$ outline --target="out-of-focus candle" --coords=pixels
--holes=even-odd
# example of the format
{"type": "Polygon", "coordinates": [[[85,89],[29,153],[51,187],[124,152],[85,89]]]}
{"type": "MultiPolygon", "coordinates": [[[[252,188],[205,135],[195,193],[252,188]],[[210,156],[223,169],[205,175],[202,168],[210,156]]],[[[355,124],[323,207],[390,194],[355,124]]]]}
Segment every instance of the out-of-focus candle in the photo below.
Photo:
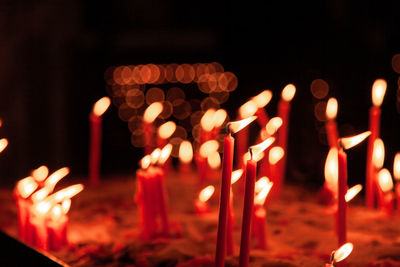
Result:
{"type": "Polygon", "coordinates": [[[215,123],[215,118],[216,110],[214,109],[208,109],[201,118],[200,123],[201,128],[200,129],[200,144],[202,144],[207,141],[211,139],[211,132],[214,127],[215,123]]]}
{"type": "Polygon", "coordinates": [[[163,106],[161,102],[155,102],[151,104],[150,104],[144,112],[143,116],[143,120],[144,142],[144,151],[145,155],[147,155],[151,153],[153,149],[154,145],[151,145],[155,142],[153,142],[154,128],[153,123],[158,116],[160,115],[163,110],[163,106]]]}
{"type": "Polygon", "coordinates": [[[325,124],[327,137],[329,146],[332,147],[337,147],[338,133],[337,125],[336,122],[336,118],[338,107],[338,103],[336,99],[337,98],[330,98],[327,103],[326,112],[326,116],[327,120],[325,124]]]}
{"type": "Polygon", "coordinates": [[[386,215],[391,216],[393,213],[393,204],[394,198],[392,190],[393,190],[393,183],[392,178],[390,173],[387,169],[383,168],[378,174],[378,196],[380,199],[381,207],[380,205],[380,210],[385,211],[386,215]]]}
{"type": "Polygon", "coordinates": [[[278,146],[277,146],[270,148],[268,158],[269,167],[270,171],[269,174],[271,179],[274,183],[275,184],[273,189],[272,190],[273,197],[279,197],[281,191],[282,185],[283,180],[279,180],[280,176],[278,175],[278,171],[277,167],[279,163],[279,161],[283,158],[285,153],[283,148],[278,146]]]}
{"type": "Polygon", "coordinates": [[[49,246],[51,250],[58,250],[67,245],[67,230],[68,218],[65,214],[68,212],[71,201],[72,200],[68,199],[63,202],[62,204],[58,204],[53,207],[50,212],[50,217],[48,221],[49,246]]]}
{"type": "Polygon", "coordinates": [[[195,210],[198,215],[202,215],[210,213],[210,207],[208,203],[208,201],[212,196],[214,194],[215,188],[214,186],[210,185],[200,191],[198,198],[195,201],[195,210]]]}
{"type": "Polygon", "coordinates": [[[1,140],[0,138],[0,153],[4,151],[4,150],[7,146],[8,144],[8,140],[6,138],[2,138],[1,140]]]}
{"type": "Polygon", "coordinates": [[[377,200],[379,209],[381,209],[383,204],[383,202],[382,204],[383,198],[380,196],[379,189],[377,186],[378,180],[378,174],[379,172],[382,168],[384,163],[385,153],[384,143],[383,143],[382,139],[378,138],[376,138],[374,142],[373,149],[372,162],[373,168],[371,173],[371,177],[373,182],[373,187],[378,189],[378,191],[377,200]]]}
{"type": "MultiPolygon", "coordinates": [[[[333,265],[339,263],[348,257],[351,253],[353,249],[353,244],[348,242],[339,247],[338,249],[333,251],[331,255],[330,263],[325,265],[325,267],[333,267],[336,265],[333,265]]],[[[342,266],[344,265],[339,265],[342,266]]]]}
{"type": "Polygon", "coordinates": [[[322,202],[328,204],[332,204],[333,200],[337,198],[338,182],[338,151],[337,147],[331,147],[331,148],[328,153],[325,163],[324,171],[325,181],[324,186],[322,190],[320,195],[321,199],[322,202]]]}
{"type": "Polygon", "coordinates": [[[179,166],[179,170],[182,172],[186,173],[190,171],[190,165],[192,161],[193,157],[193,151],[192,144],[188,141],[186,140],[181,142],[179,149],[179,162],[180,162],[179,166]]]}
{"type": "Polygon", "coordinates": [[[393,175],[396,182],[395,187],[395,191],[397,203],[397,214],[400,215],[400,153],[396,153],[394,160],[393,167],[393,175]]]}
{"type": "Polygon", "coordinates": [[[260,93],[256,96],[251,99],[256,103],[257,109],[256,113],[254,114],[257,116],[257,120],[261,128],[265,127],[268,122],[269,119],[267,114],[264,108],[270,101],[272,98],[272,92],[269,90],[264,90],[264,91],[260,93]]]}

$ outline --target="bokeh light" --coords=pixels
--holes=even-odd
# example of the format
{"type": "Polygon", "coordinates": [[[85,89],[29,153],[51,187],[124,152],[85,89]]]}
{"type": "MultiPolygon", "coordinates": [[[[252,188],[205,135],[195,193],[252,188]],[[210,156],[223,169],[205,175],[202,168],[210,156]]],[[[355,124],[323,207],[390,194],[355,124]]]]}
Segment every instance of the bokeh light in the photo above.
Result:
{"type": "Polygon", "coordinates": [[[146,103],[149,105],[155,102],[163,102],[165,98],[164,91],[161,89],[157,87],[153,87],[148,90],[147,91],[145,96],[146,98],[146,103]]]}
{"type": "Polygon", "coordinates": [[[395,54],[392,58],[392,62],[391,62],[393,70],[397,73],[400,74],[400,54],[395,54]]]}
{"type": "Polygon", "coordinates": [[[134,108],[136,109],[141,107],[144,103],[144,95],[142,91],[138,89],[130,89],[126,94],[125,100],[127,105],[132,108],[134,108]]]}
{"type": "Polygon", "coordinates": [[[316,79],[312,81],[310,88],[311,92],[314,97],[318,99],[322,99],[326,97],[328,95],[329,91],[329,86],[327,82],[321,79],[316,79]]]}
{"type": "Polygon", "coordinates": [[[326,109],[326,102],[324,101],[319,101],[314,107],[314,114],[317,120],[322,122],[326,121],[326,117],[325,113],[326,109]]]}

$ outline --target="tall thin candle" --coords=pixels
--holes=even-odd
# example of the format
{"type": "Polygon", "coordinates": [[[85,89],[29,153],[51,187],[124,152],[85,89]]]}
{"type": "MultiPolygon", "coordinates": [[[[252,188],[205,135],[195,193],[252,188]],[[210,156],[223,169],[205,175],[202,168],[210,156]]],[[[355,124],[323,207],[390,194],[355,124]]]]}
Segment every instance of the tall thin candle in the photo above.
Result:
{"type": "Polygon", "coordinates": [[[326,112],[326,116],[327,120],[325,124],[326,132],[329,146],[332,147],[337,147],[338,143],[337,144],[338,136],[338,131],[337,127],[336,118],[338,106],[337,100],[334,98],[330,98],[327,103],[326,112]]]}

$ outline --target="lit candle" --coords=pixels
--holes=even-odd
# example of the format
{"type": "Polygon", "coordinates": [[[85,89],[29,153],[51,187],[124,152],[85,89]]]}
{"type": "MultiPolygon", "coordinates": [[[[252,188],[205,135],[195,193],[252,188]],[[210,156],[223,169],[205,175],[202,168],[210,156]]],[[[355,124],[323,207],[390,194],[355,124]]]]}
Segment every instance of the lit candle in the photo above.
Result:
{"type": "Polygon", "coordinates": [[[323,203],[328,204],[332,204],[337,197],[338,191],[338,151],[336,146],[332,146],[329,151],[325,163],[324,171],[325,181],[324,186],[320,194],[320,198],[323,203]]]}
{"type": "Polygon", "coordinates": [[[325,265],[325,267],[334,267],[338,263],[342,261],[348,257],[351,253],[353,249],[353,244],[348,242],[339,247],[338,249],[333,251],[331,255],[330,262],[330,263],[325,265]]]}
{"type": "Polygon", "coordinates": [[[251,147],[249,149],[251,156],[250,160],[247,161],[245,179],[246,179],[244,200],[244,204],[242,220],[242,224],[241,239],[239,261],[239,266],[244,267],[248,266],[249,262],[250,246],[250,237],[251,221],[253,212],[254,200],[255,187],[256,169],[256,162],[254,158],[268,147],[275,141],[275,137],[271,137],[259,144],[251,147]]]}
{"type": "Polygon", "coordinates": [[[277,167],[280,161],[284,156],[285,153],[283,148],[278,146],[274,146],[276,147],[272,147],[269,151],[268,160],[270,172],[269,173],[271,179],[274,183],[275,185],[273,189],[272,188],[273,197],[279,197],[282,186],[282,180],[277,180],[280,178],[278,174],[278,170],[277,167]]]}
{"type": "Polygon", "coordinates": [[[400,153],[396,153],[394,160],[393,167],[393,175],[396,182],[395,187],[395,191],[397,203],[397,212],[399,216],[400,214],[400,153]]]}
{"type": "Polygon", "coordinates": [[[233,165],[234,145],[234,138],[232,137],[232,133],[236,133],[243,129],[249,124],[257,118],[255,117],[250,117],[240,121],[232,122],[228,123],[226,129],[227,127],[228,135],[224,139],[222,170],[221,192],[219,213],[218,228],[217,238],[216,253],[215,263],[217,267],[221,267],[224,266],[226,250],[227,250],[226,241],[227,243],[227,234],[229,205],[230,199],[231,183],[232,169],[233,165]]]}
{"type": "Polygon", "coordinates": [[[1,140],[0,138],[0,153],[4,151],[4,150],[7,146],[8,144],[8,140],[6,138],[2,138],[1,140]]]}
{"type": "Polygon", "coordinates": [[[215,118],[216,110],[214,109],[208,109],[201,118],[200,123],[201,128],[200,129],[200,144],[202,144],[207,141],[211,139],[211,131],[213,130],[215,123],[215,118]]]}
{"type": "Polygon", "coordinates": [[[266,238],[266,230],[265,232],[266,224],[266,209],[264,208],[264,204],[267,197],[274,183],[270,181],[265,177],[266,182],[261,191],[255,196],[254,203],[255,207],[253,215],[254,220],[253,223],[253,228],[258,242],[256,246],[259,249],[266,249],[267,245],[266,238]]]}
{"type": "Polygon", "coordinates": [[[192,161],[193,157],[193,150],[191,142],[190,142],[186,140],[181,142],[179,149],[179,163],[180,161],[179,168],[180,172],[182,172],[186,173],[190,171],[190,165],[192,161]]]}
{"type": "Polygon", "coordinates": [[[208,201],[214,193],[215,189],[215,187],[211,185],[209,185],[200,191],[198,198],[195,201],[195,210],[198,215],[202,215],[210,213],[210,207],[208,203],[208,201]]]}
{"type": "Polygon", "coordinates": [[[51,210],[48,222],[48,226],[49,244],[50,250],[58,250],[64,247],[68,244],[67,237],[67,232],[68,218],[66,214],[69,210],[71,203],[71,199],[66,199],[60,204],[55,205],[51,210]]]}
{"type": "MultiPolygon", "coordinates": [[[[268,137],[275,136],[278,130],[282,125],[282,119],[279,117],[272,117],[268,122],[265,127],[265,128],[260,131],[260,138],[262,141],[268,138],[268,137]]],[[[270,176],[269,160],[269,156],[262,158],[260,169],[260,172],[261,176],[270,176]]],[[[265,151],[265,155],[269,155],[269,149],[268,147],[265,151]]]]}
{"type": "Polygon", "coordinates": [[[383,168],[378,174],[378,196],[380,199],[381,207],[380,205],[380,210],[386,213],[387,217],[393,215],[393,204],[394,198],[392,190],[393,190],[393,183],[392,178],[390,173],[387,169],[383,168]]]}
{"type": "Polygon", "coordinates": [[[372,162],[373,168],[371,173],[371,177],[373,182],[374,188],[377,188],[378,190],[377,200],[379,209],[383,209],[383,200],[382,195],[378,192],[380,192],[379,188],[377,187],[378,179],[378,174],[379,172],[382,168],[384,163],[385,153],[384,143],[383,143],[382,139],[378,138],[376,138],[374,142],[373,149],[372,162]]]}
{"type": "Polygon", "coordinates": [[[175,122],[171,121],[168,121],[160,126],[158,129],[158,137],[157,141],[158,147],[164,147],[168,142],[167,140],[173,135],[176,129],[176,125],[175,122]]]}
{"type": "Polygon", "coordinates": [[[326,116],[327,120],[325,124],[326,132],[329,146],[332,147],[337,147],[338,133],[337,125],[336,122],[336,118],[338,107],[338,103],[336,99],[334,98],[330,98],[327,103],[326,112],[326,116]]]}
{"type": "MultiPolygon", "coordinates": [[[[168,214],[167,195],[165,183],[165,172],[162,168],[157,168],[157,174],[156,172],[157,182],[157,189],[156,195],[159,199],[158,201],[160,217],[161,221],[162,231],[165,236],[169,236],[170,232],[168,214]]],[[[164,166],[165,162],[167,162],[172,150],[172,145],[168,144],[162,149],[157,163],[161,166],[164,166]]]]}
{"type": "Polygon", "coordinates": [[[367,153],[366,172],[366,205],[369,209],[374,207],[374,192],[376,192],[376,185],[374,188],[373,170],[374,168],[372,162],[373,151],[373,147],[375,139],[379,137],[380,131],[380,118],[381,112],[380,107],[383,101],[387,85],[386,81],[382,79],[377,79],[374,83],[372,87],[372,101],[373,105],[370,109],[369,116],[369,129],[371,132],[371,136],[368,141],[367,153]]]}
{"type": "Polygon", "coordinates": [[[102,129],[102,116],[109,106],[111,102],[110,97],[103,97],[94,104],[93,109],[89,116],[90,124],[90,141],[89,164],[89,181],[91,186],[97,186],[99,182],[100,170],[101,149],[102,129]]]}
{"type": "Polygon", "coordinates": [[[33,234],[33,245],[38,248],[46,251],[49,250],[49,237],[47,228],[46,223],[46,215],[51,208],[51,203],[48,201],[40,201],[32,207],[32,209],[30,218],[30,222],[32,226],[33,234]]]}
{"type": "Polygon", "coordinates": [[[269,119],[267,114],[264,108],[270,101],[272,98],[272,92],[269,90],[265,90],[251,99],[256,103],[257,109],[257,110],[255,114],[257,116],[257,120],[261,128],[264,128],[268,122],[269,119]]]}
{"type": "Polygon", "coordinates": [[[200,147],[199,152],[197,155],[196,160],[196,164],[198,169],[199,177],[200,184],[204,185],[209,176],[208,159],[210,155],[214,154],[214,158],[216,156],[215,153],[219,153],[217,151],[219,147],[219,142],[215,140],[210,140],[203,143],[200,147]]]}
{"type": "Polygon", "coordinates": [[[214,119],[214,127],[211,134],[211,139],[216,139],[221,127],[225,122],[228,116],[226,111],[223,109],[219,109],[215,112],[214,119]]]}
{"type": "Polygon", "coordinates": [[[153,123],[158,116],[160,115],[163,110],[163,106],[161,102],[155,102],[150,105],[147,108],[144,112],[143,117],[144,145],[144,154],[147,155],[151,153],[153,149],[154,145],[151,145],[155,142],[153,142],[153,138],[154,130],[153,123]]]}

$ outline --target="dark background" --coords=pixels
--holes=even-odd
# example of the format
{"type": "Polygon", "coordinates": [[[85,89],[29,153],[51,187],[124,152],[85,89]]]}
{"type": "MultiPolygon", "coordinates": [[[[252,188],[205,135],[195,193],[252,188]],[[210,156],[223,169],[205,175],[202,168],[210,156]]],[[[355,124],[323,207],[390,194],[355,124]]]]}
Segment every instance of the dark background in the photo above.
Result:
{"type": "MultiPolygon", "coordinates": [[[[8,137],[10,144],[0,156],[0,178],[2,184],[12,184],[40,165],[45,164],[52,170],[68,165],[73,176],[87,176],[88,138],[88,115],[95,101],[106,94],[104,72],[109,66],[153,63],[158,64],[175,63],[220,62],[226,69],[236,74],[240,85],[223,106],[233,117],[237,108],[248,98],[267,88],[273,91],[274,98],[266,110],[274,116],[281,89],[288,83],[294,83],[298,89],[293,101],[289,144],[288,179],[293,182],[321,184],[323,180],[323,165],[328,149],[317,130],[324,125],[315,119],[313,112],[316,101],[310,92],[310,83],[320,77],[329,83],[329,96],[335,96],[339,102],[338,120],[341,135],[348,135],[368,130],[368,110],[371,105],[371,85],[376,78],[387,78],[388,87],[382,110],[382,137],[386,145],[386,167],[391,168],[395,152],[400,150],[399,114],[396,109],[397,74],[392,70],[391,57],[400,51],[400,23],[398,17],[400,2],[396,1],[357,4],[342,0],[319,1],[308,3],[301,1],[295,4],[285,2],[269,4],[262,1],[241,1],[240,5],[229,1],[107,1],[60,1],[0,1],[0,116],[4,124],[0,129],[0,137],[8,137]]],[[[131,145],[127,124],[118,118],[118,109],[114,106],[104,114],[103,151],[103,174],[132,173],[143,152],[131,145]]],[[[349,152],[349,184],[364,181],[366,145],[363,144],[349,152]]]]}

